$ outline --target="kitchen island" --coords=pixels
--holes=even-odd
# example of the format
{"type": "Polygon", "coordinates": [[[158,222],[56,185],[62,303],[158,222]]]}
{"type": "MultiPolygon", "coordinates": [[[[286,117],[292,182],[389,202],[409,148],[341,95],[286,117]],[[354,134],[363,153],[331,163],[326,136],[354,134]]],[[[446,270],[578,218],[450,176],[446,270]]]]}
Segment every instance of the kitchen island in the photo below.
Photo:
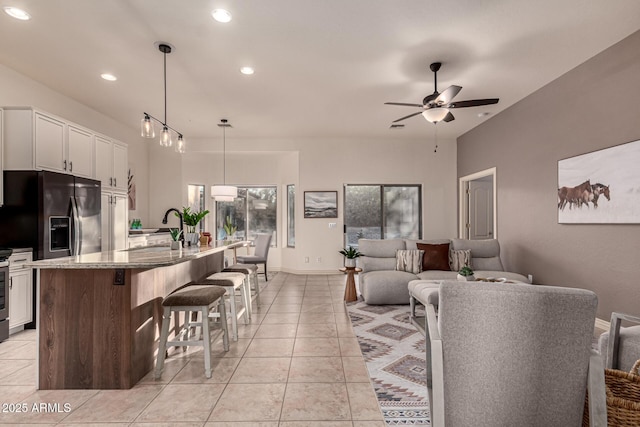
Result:
{"type": "Polygon", "coordinates": [[[222,269],[225,250],[245,246],[248,242],[227,243],[220,241],[208,246],[172,250],[167,246],[156,246],[97,253],[31,262],[29,266],[37,269],[38,351],[38,389],[129,389],[153,369],[160,327],[163,298],[178,287],[222,269]]]}

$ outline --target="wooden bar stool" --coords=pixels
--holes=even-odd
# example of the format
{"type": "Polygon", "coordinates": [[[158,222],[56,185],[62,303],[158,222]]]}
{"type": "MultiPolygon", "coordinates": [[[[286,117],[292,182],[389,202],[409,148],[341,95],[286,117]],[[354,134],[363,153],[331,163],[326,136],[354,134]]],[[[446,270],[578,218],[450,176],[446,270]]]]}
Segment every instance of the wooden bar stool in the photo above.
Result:
{"type": "MultiPolygon", "coordinates": [[[[245,279],[251,293],[251,284],[252,282],[255,289],[256,299],[256,303],[259,308],[260,304],[260,289],[258,281],[258,266],[254,264],[234,264],[230,266],[223,269],[222,272],[230,272],[241,273],[245,275],[245,279]]],[[[249,303],[251,310],[251,297],[249,303]]]]}
{"type": "Polygon", "coordinates": [[[205,286],[187,285],[166,296],[162,303],[163,307],[162,326],[154,378],[159,379],[163,369],[167,346],[175,346],[179,347],[190,346],[203,346],[204,352],[205,374],[207,378],[211,378],[212,373],[211,366],[211,329],[223,329],[223,346],[225,351],[229,350],[228,330],[224,297],[226,289],[218,286],[205,286]],[[185,312],[184,323],[180,331],[172,341],[168,341],[170,322],[172,313],[176,313],[174,320],[177,325],[179,321],[179,312],[185,312]],[[190,339],[190,330],[196,327],[201,327],[201,340],[190,339]],[[191,311],[199,313],[200,321],[193,321],[190,315],[191,311]],[[218,313],[210,312],[217,307],[218,313]]]}
{"type": "Polygon", "coordinates": [[[250,315],[250,289],[248,292],[245,280],[245,275],[240,273],[224,272],[217,272],[203,279],[192,283],[196,285],[213,285],[223,287],[226,291],[225,296],[229,298],[230,312],[232,331],[232,337],[234,341],[238,341],[238,332],[237,321],[240,317],[244,317],[245,324],[249,323],[250,315]]]}

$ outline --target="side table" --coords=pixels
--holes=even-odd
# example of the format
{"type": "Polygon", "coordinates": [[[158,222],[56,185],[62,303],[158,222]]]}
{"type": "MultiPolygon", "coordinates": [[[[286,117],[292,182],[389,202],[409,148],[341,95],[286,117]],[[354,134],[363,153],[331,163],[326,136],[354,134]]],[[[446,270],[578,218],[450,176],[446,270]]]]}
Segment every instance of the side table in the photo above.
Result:
{"type": "Polygon", "coordinates": [[[356,274],[362,271],[362,269],[357,267],[343,267],[338,270],[347,274],[347,278],[346,282],[344,298],[345,302],[352,302],[357,300],[357,296],[355,282],[355,274],[356,274]]]}

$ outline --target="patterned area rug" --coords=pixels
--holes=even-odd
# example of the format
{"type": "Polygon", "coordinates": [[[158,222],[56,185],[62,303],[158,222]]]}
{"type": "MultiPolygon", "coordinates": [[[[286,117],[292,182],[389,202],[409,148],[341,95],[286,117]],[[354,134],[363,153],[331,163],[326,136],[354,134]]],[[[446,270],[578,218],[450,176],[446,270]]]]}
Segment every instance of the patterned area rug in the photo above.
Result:
{"type": "Polygon", "coordinates": [[[425,339],[409,322],[409,305],[370,306],[360,300],[346,305],[358,340],[387,425],[430,425],[428,397],[426,383],[425,339]]]}

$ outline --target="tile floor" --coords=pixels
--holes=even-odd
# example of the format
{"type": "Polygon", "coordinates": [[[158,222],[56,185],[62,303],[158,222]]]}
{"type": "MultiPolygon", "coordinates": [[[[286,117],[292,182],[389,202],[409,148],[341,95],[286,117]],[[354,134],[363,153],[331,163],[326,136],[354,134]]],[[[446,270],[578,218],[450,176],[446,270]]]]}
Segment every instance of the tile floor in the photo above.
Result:
{"type": "Polygon", "coordinates": [[[214,370],[211,380],[204,377],[203,352],[195,347],[184,353],[179,351],[167,360],[161,380],[155,381],[150,374],[131,390],[68,390],[36,391],[35,386],[35,331],[31,330],[13,335],[0,346],[0,425],[84,425],[132,426],[289,427],[381,427],[385,425],[343,302],[345,277],[340,275],[318,275],[308,276],[279,273],[269,280],[261,294],[261,308],[254,307],[252,321],[249,325],[239,324],[239,341],[231,343],[230,351],[225,353],[219,341],[214,345],[212,362],[214,370]],[[25,406],[26,412],[15,412],[25,406]]]}

